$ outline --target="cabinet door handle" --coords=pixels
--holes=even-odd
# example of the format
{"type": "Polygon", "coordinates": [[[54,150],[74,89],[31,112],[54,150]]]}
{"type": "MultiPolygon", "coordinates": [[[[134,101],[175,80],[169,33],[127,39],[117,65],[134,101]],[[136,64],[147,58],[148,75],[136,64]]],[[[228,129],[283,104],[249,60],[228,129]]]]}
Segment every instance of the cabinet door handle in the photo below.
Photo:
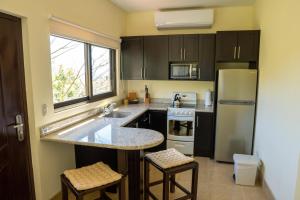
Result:
{"type": "Polygon", "coordinates": [[[198,129],[199,123],[199,117],[197,115],[196,120],[196,125],[198,129]]]}
{"type": "Polygon", "coordinates": [[[186,51],[184,47],[184,52],[183,57],[184,55],[184,61],[186,57],[186,51]]]}
{"type": "Polygon", "coordinates": [[[143,66],[141,69],[141,78],[143,81],[143,66]]]}
{"type": "Polygon", "coordinates": [[[180,50],[181,57],[181,61],[183,59],[183,55],[182,48],[180,50]]]}
{"type": "Polygon", "coordinates": [[[146,79],[146,70],[147,68],[145,66],[144,71],[144,79],[146,79]]]}
{"type": "Polygon", "coordinates": [[[236,53],[237,47],[235,45],[234,50],[234,61],[236,58],[236,53]]]}
{"type": "Polygon", "coordinates": [[[238,50],[238,59],[240,59],[240,53],[241,47],[239,45],[238,50]]]}
{"type": "Polygon", "coordinates": [[[149,121],[149,125],[151,125],[151,114],[149,112],[148,117],[149,121]]]}
{"type": "Polygon", "coordinates": [[[201,78],[201,68],[199,66],[198,71],[198,80],[202,79],[201,78]]]}

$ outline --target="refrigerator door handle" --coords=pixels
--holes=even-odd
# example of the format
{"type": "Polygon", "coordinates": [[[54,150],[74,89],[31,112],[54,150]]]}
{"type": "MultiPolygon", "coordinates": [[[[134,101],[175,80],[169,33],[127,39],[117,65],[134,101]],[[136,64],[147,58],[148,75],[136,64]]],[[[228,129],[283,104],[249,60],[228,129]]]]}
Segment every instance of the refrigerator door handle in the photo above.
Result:
{"type": "Polygon", "coordinates": [[[236,105],[255,105],[255,101],[251,100],[219,100],[218,103],[221,104],[236,105]]]}

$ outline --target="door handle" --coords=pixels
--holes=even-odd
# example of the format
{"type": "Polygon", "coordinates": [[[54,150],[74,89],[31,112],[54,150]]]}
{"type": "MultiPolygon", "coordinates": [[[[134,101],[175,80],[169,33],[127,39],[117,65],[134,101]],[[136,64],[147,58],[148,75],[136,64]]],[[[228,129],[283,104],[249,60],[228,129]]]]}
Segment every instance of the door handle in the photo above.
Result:
{"type": "Polygon", "coordinates": [[[24,126],[22,117],[19,113],[15,118],[16,118],[16,124],[8,125],[11,127],[12,127],[17,130],[18,141],[21,142],[24,140],[24,126]]]}
{"type": "Polygon", "coordinates": [[[141,69],[141,78],[143,81],[143,66],[141,69]]]}
{"type": "Polygon", "coordinates": [[[148,68],[144,67],[144,79],[146,79],[146,69],[148,68]]]}
{"type": "Polygon", "coordinates": [[[182,53],[182,47],[180,50],[181,58],[182,61],[183,57],[183,53],[182,55],[183,51],[182,53]]]}
{"type": "Polygon", "coordinates": [[[238,59],[240,59],[240,51],[241,49],[239,45],[238,50],[238,59]]]}
{"type": "Polygon", "coordinates": [[[186,56],[186,52],[185,47],[183,53],[184,51],[183,55],[185,61],[186,56]]]}
{"type": "Polygon", "coordinates": [[[190,79],[192,79],[192,65],[190,65],[189,70],[190,79]]]}
{"type": "Polygon", "coordinates": [[[234,50],[234,61],[236,58],[236,53],[237,47],[235,45],[234,50]]]}
{"type": "Polygon", "coordinates": [[[197,115],[196,120],[196,125],[198,129],[199,123],[199,117],[197,115]]]}
{"type": "Polygon", "coordinates": [[[199,66],[198,71],[198,80],[201,80],[201,68],[199,66]]]}

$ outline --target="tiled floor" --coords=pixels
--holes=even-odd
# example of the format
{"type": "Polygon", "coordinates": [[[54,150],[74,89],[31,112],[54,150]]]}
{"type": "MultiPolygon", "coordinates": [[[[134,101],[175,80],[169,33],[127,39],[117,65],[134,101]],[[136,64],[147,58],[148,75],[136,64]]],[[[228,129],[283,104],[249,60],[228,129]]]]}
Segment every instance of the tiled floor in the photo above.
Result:
{"type": "MultiPolygon", "coordinates": [[[[199,162],[198,199],[201,200],[267,200],[267,198],[260,186],[251,187],[247,186],[243,186],[235,185],[232,178],[233,169],[233,165],[227,164],[218,163],[214,161],[207,158],[198,157],[194,158],[199,162]]],[[[175,177],[177,181],[188,188],[190,188],[191,172],[184,172],[175,177]]],[[[158,180],[162,177],[159,171],[154,168],[150,168],[151,172],[151,181],[158,180]]],[[[151,188],[154,194],[160,199],[161,199],[162,184],[151,188]]],[[[184,194],[178,189],[176,189],[176,192],[170,196],[170,199],[178,198],[184,194]]],[[[87,200],[98,198],[98,194],[91,194],[84,199],[87,200]]],[[[113,199],[117,199],[115,195],[110,195],[113,199]]],[[[54,200],[58,200],[58,198],[54,200]]]]}

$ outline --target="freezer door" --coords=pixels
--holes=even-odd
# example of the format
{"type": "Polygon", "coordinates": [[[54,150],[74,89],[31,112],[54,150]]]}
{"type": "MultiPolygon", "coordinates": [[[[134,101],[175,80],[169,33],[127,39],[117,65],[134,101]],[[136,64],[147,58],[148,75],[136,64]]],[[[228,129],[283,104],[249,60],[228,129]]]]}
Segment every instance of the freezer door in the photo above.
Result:
{"type": "Polygon", "coordinates": [[[217,109],[216,135],[215,154],[215,158],[217,161],[232,162],[234,153],[247,154],[251,154],[252,148],[253,133],[254,119],[255,105],[237,104],[219,104],[218,102],[217,109]]]}
{"type": "Polygon", "coordinates": [[[227,69],[223,70],[219,70],[218,89],[218,100],[231,100],[240,101],[238,100],[247,101],[255,101],[256,97],[256,92],[257,74],[257,70],[253,69],[227,69]]]}

